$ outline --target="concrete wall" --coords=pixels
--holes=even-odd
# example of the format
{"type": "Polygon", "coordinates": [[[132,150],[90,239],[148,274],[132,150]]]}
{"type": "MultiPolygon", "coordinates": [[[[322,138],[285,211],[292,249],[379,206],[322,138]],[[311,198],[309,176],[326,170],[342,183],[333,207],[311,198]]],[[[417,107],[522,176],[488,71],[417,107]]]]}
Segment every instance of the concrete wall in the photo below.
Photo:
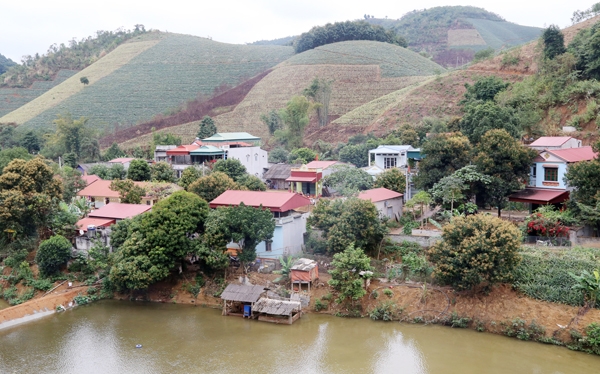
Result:
{"type": "Polygon", "coordinates": [[[417,243],[423,247],[427,248],[430,247],[437,242],[441,240],[441,237],[435,236],[422,236],[400,235],[395,235],[391,234],[387,236],[394,242],[399,243],[405,241],[417,243]]]}
{"type": "Polygon", "coordinates": [[[239,148],[230,148],[226,149],[227,154],[227,158],[237,159],[245,166],[248,173],[263,179],[264,169],[268,169],[268,152],[258,147],[241,147],[239,148]]]}
{"type": "Polygon", "coordinates": [[[279,258],[286,255],[295,255],[301,253],[304,245],[304,234],[306,231],[306,221],[308,213],[301,214],[297,213],[290,216],[276,219],[276,225],[271,245],[271,251],[267,251],[265,242],[260,242],[256,249],[256,256],[262,258],[279,258]]]}
{"type": "Polygon", "coordinates": [[[400,218],[402,215],[402,211],[403,197],[399,197],[397,198],[384,201],[381,201],[374,203],[381,217],[387,217],[391,219],[396,218],[400,218]]]}
{"type": "Polygon", "coordinates": [[[536,178],[530,177],[530,185],[541,188],[565,189],[567,188],[564,182],[564,177],[566,173],[567,169],[567,165],[565,163],[549,162],[540,162],[535,164],[536,172],[536,178]],[[544,181],[544,165],[555,165],[558,169],[558,181],[549,183],[544,181]]]}

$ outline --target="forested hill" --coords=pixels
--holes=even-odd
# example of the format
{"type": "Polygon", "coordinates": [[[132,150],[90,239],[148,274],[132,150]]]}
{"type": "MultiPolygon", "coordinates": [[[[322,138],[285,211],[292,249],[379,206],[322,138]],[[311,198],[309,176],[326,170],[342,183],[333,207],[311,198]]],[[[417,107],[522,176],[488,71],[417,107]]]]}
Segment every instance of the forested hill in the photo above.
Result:
{"type": "Polygon", "coordinates": [[[9,68],[14,65],[16,65],[16,63],[10,59],[0,54],[0,75],[4,73],[9,68]]]}
{"type": "Polygon", "coordinates": [[[539,37],[542,29],[535,27],[523,26],[508,22],[498,15],[477,7],[465,6],[446,6],[413,11],[396,20],[388,19],[379,19],[365,14],[365,19],[370,23],[393,29],[407,40],[409,48],[417,52],[423,52],[433,57],[434,61],[445,66],[453,66],[457,60],[461,63],[471,61],[476,51],[488,48],[499,50],[526,43],[539,37]]]}

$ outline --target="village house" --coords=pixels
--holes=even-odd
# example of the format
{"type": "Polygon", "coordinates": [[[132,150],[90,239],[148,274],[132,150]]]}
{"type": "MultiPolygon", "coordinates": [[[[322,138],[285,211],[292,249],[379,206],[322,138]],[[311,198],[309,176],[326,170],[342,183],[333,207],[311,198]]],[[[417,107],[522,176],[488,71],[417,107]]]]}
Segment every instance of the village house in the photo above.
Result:
{"type": "Polygon", "coordinates": [[[98,240],[106,246],[110,246],[110,227],[114,224],[124,219],[131,218],[150,210],[151,206],[135,204],[111,203],[89,213],[88,216],[80,220],[76,223],[77,233],[78,234],[75,238],[75,247],[77,251],[83,251],[87,252],[94,245],[93,240],[98,240]]]}
{"type": "Polygon", "coordinates": [[[400,219],[402,215],[403,203],[403,194],[384,188],[377,188],[374,189],[363,191],[359,193],[358,198],[364,200],[370,200],[378,210],[380,217],[386,217],[390,219],[400,219]]]}
{"type": "Polygon", "coordinates": [[[422,158],[420,150],[408,145],[381,145],[375,149],[369,150],[368,167],[366,168],[370,175],[376,176],[386,170],[392,168],[397,168],[405,170],[409,167],[409,158],[418,161],[422,158]]]}
{"type": "Polygon", "coordinates": [[[264,173],[263,177],[265,181],[270,189],[281,190],[289,190],[291,182],[286,181],[291,175],[292,168],[298,168],[302,165],[298,164],[290,164],[280,163],[271,165],[268,170],[264,173]]]}
{"type": "Polygon", "coordinates": [[[256,249],[257,258],[272,259],[276,259],[288,255],[294,255],[302,252],[304,241],[304,235],[306,231],[306,220],[309,213],[302,213],[294,211],[296,209],[310,205],[310,200],[304,196],[294,193],[288,192],[266,191],[246,191],[228,190],[209,203],[211,208],[215,208],[223,206],[237,206],[243,203],[247,206],[258,208],[269,209],[273,214],[276,226],[273,237],[270,241],[259,243],[256,249]]]}
{"type": "Polygon", "coordinates": [[[582,141],[568,136],[561,137],[541,137],[536,140],[527,146],[538,151],[551,150],[565,149],[572,148],[577,148],[582,147],[582,141]]]}
{"type": "Polygon", "coordinates": [[[285,180],[290,183],[288,191],[312,197],[318,197],[322,196],[323,190],[323,168],[310,168],[306,165],[303,165],[298,168],[292,168],[290,177],[285,180]]]}
{"type": "MultiPolygon", "coordinates": [[[[110,187],[112,181],[98,179],[81,190],[77,192],[77,196],[85,197],[95,208],[99,208],[110,203],[120,203],[120,196],[118,191],[111,190],[110,187]]],[[[148,205],[153,205],[157,201],[157,197],[145,196],[142,199],[141,204],[148,205]]],[[[143,188],[147,187],[150,183],[146,182],[134,182],[134,184],[143,188]]]]}

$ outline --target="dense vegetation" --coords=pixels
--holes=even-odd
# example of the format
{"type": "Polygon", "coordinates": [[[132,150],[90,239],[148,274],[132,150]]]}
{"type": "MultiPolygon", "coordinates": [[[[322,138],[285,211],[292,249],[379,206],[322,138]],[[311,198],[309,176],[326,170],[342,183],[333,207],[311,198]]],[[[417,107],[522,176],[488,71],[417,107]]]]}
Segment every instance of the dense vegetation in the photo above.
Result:
{"type": "Polygon", "coordinates": [[[0,55],[0,75],[1,75],[5,72],[12,66],[16,65],[16,63],[10,59],[1,54],[0,55]]]}

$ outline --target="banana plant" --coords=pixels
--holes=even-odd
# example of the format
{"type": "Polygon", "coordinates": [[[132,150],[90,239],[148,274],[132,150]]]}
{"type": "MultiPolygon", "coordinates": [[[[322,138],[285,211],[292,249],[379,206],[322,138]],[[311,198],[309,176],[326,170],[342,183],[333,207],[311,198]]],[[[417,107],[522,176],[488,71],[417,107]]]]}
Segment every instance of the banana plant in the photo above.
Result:
{"type": "Polygon", "coordinates": [[[577,283],[571,287],[574,289],[579,290],[583,292],[586,303],[587,306],[592,308],[595,307],[598,300],[600,296],[600,271],[597,269],[591,273],[586,270],[582,271],[581,275],[576,275],[570,272],[569,271],[569,275],[575,279],[577,283]]]}
{"type": "Polygon", "coordinates": [[[274,274],[278,274],[281,276],[274,280],[275,284],[285,280],[289,280],[291,276],[291,269],[293,265],[295,262],[296,258],[292,256],[287,256],[289,257],[283,257],[279,259],[281,265],[281,269],[279,270],[273,271],[274,274]]]}

